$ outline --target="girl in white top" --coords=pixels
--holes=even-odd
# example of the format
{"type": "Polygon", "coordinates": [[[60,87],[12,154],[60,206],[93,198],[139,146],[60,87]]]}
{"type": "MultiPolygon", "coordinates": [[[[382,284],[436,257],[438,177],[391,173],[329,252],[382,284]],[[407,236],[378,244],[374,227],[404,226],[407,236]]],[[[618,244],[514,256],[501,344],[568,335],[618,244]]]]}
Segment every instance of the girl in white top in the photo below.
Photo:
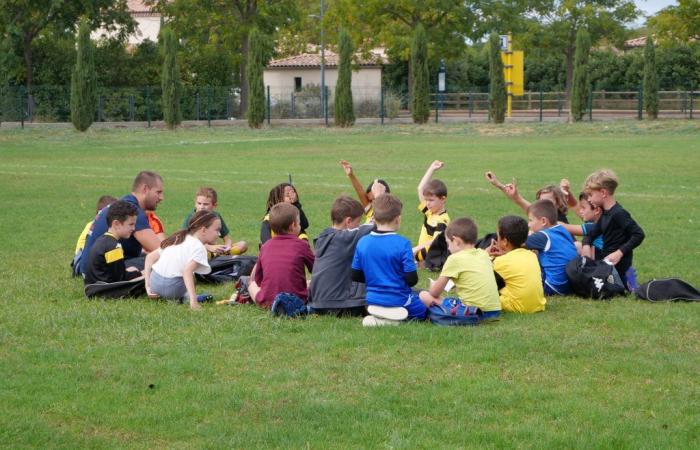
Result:
{"type": "Polygon", "coordinates": [[[199,211],[192,216],[186,229],[180,230],[162,242],[159,249],[150,253],[146,258],[144,273],[146,290],[149,296],[170,299],[183,300],[188,297],[191,309],[200,309],[195,288],[194,273],[206,274],[210,272],[205,244],[212,244],[218,239],[221,226],[221,221],[215,213],[206,211],[199,211]]]}

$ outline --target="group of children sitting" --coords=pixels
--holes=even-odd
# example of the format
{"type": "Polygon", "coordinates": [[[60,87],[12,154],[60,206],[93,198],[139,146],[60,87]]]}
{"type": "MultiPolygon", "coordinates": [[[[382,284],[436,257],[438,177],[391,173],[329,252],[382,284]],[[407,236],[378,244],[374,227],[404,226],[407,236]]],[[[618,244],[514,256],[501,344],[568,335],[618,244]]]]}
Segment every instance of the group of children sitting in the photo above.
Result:
{"type": "MultiPolygon", "coordinates": [[[[478,311],[479,321],[497,319],[502,311],[524,313],[544,311],[548,296],[571,294],[565,266],[580,254],[614,265],[624,284],[632,264],[633,250],[642,242],[645,233],[615,199],[618,179],[611,170],[598,170],[588,177],[578,198],[572,195],[568,181],[539,190],[536,202],[530,203],[519,194],[516,182],[503,184],[489,171],[485,178],[525,210],[527,220],[514,214],[500,218],[494,237],[479,240],[476,222],[466,216],[451,221],[446,209],[447,186],[432,176],[444,163],[434,160],[418,185],[418,209],[424,218],[417,246],[398,234],[404,206],[383,180],[375,180],[365,190],[348,162],[340,161],[360,200],[344,196],[336,198],[330,210],[331,225],[313,241],[313,250],[305,231],[309,225],[293,185],[284,182],[271,190],[262,226],[259,256],[250,276],[241,278],[228,304],[251,302],[275,312],[281,297],[296,299],[309,313],[362,316],[364,326],[397,324],[404,320],[425,320],[433,307],[453,308],[456,304],[478,311]],[[414,290],[421,266],[440,273],[425,291],[414,290]],[[583,225],[569,225],[566,215],[569,207],[575,207],[583,225]],[[573,236],[584,236],[580,243],[573,236]]],[[[134,230],[137,207],[123,200],[111,202],[105,215],[109,230],[91,246],[84,275],[85,283],[121,281],[143,276],[147,293],[152,297],[189,300],[191,308],[200,308],[193,274],[209,272],[209,259],[217,255],[240,255],[248,250],[245,241],[233,243],[229,231],[216,209],[216,191],[203,187],[197,192],[194,211],[186,218],[183,229],[162,241],[160,248],[147,254],[143,271],[125,265],[119,240],[128,238],[134,230]]]]}

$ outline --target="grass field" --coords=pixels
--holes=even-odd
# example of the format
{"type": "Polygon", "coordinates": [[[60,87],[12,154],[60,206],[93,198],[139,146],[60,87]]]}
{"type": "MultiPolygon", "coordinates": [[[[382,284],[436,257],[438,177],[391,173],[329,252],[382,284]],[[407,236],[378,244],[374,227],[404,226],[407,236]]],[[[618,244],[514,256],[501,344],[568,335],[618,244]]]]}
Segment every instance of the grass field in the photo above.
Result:
{"type": "MultiPolygon", "coordinates": [[[[517,177],[522,192],[530,198],[538,188],[567,176],[577,189],[587,174],[600,167],[614,168],[622,180],[617,197],[644,229],[648,237],[634,256],[640,282],[654,277],[679,276],[700,287],[700,125],[685,121],[568,124],[508,125],[359,127],[351,130],[312,128],[277,128],[256,132],[244,129],[122,130],[94,129],[82,135],[64,128],[0,129],[0,296],[0,447],[5,448],[501,448],[700,448],[700,309],[698,304],[647,304],[627,297],[599,303],[567,297],[550,300],[544,313],[527,316],[506,315],[499,323],[473,328],[441,328],[425,323],[378,329],[362,329],[359,319],[312,317],[302,321],[277,320],[258,308],[209,306],[194,314],[187,307],[145,300],[110,302],[84,300],[81,281],[69,278],[69,263],[77,236],[94,211],[95,200],[102,194],[124,195],[139,169],[157,170],[165,179],[165,199],[157,209],[168,231],[174,231],[192,206],[194,192],[199,185],[213,185],[220,193],[219,209],[236,238],[247,239],[255,247],[268,189],[292,174],[315,236],[328,224],[328,210],[335,195],[353,192],[337,161],[350,159],[361,181],[384,177],[405,203],[401,233],[416,241],[421,219],[415,208],[415,186],[429,163],[437,157],[447,164],[438,174],[449,187],[448,209],[452,218],[469,215],[477,221],[481,234],[493,230],[498,217],[518,211],[502,194],[485,183],[482,172],[493,169],[502,179],[517,177]]],[[[199,286],[221,298],[230,294],[231,287],[199,286]]],[[[427,273],[421,273],[421,286],[427,285],[427,273]]]]}

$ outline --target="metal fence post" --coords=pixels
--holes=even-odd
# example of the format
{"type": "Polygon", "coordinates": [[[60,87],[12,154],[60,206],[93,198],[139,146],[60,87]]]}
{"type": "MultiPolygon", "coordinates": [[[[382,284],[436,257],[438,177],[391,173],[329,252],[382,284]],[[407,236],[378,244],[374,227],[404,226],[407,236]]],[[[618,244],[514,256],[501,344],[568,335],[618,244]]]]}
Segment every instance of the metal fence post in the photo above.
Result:
{"type": "Polygon", "coordinates": [[[593,122],[592,121],[593,103],[593,91],[591,87],[589,90],[588,107],[589,117],[589,121],[593,122]]]}
{"type": "Polygon", "coordinates": [[[151,126],[151,115],[150,94],[150,87],[146,86],[145,97],[147,121],[147,125],[149,129],[151,126]]]}
{"type": "Polygon", "coordinates": [[[291,94],[291,118],[295,118],[296,113],[295,100],[295,95],[293,91],[291,94]]]}
{"type": "Polygon", "coordinates": [[[540,86],[539,99],[539,121],[542,122],[543,122],[543,88],[541,84],[540,86]]]}
{"type": "Polygon", "coordinates": [[[328,100],[329,96],[328,85],[324,86],[324,99],[323,97],[324,103],[323,109],[324,113],[324,116],[325,126],[328,126],[328,100]]]}
{"type": "Polygon", "coordinates": [[[199,89],[195,92],[195,106],[196,120],[199,121],[201,120],[201,112],[200,114],[201,105],[199,89]]]}
{"type": "Polygon", "coordinates": [[[208,127],[211,127],[211,87],[207,85],[207,119],[208,127]]]}
{"type": "Polygon", "coordinates": [[[384,122],[385,112],[384,110],[385,106],[384,89],[383,84],[380,87],[380,121],[381,125],[384,125],[384,122]]]}
{"type": "Polygon", "coordinates": [[[690,93],[690,97],[689,114],[689,119],[693,120],[693,116],[694,96],[694,87],[691,83],[690,93]]]}
{"type": "Polygon", "coordinates": [[[268,84],[267,89],[267,122],[269,126],[271,122],[271,100],[270,91],[270,87],[268,84]]]}
{"type": "Polygon", "coordinates": [[[468,92],[468,104],[469,118],[473,117],[472,116],[474,107],[472,93],[470,92],[468,92]]]}
{"type": "Polygon", "coordinates": [[[642,87],[640,84],[638,91],[638,120],[642,120],[643,117],[642,113],[643,109],[643,94],[642,87]]]}
{"type": "Polygon", "coordinates": [[[439,97],[438,99],[439,94],[436,95],[435,106],[435,123],[438,123],[439,121],[439,97]]]}
{"type": "Polygon", "coordinates": [[[129,103],[129,121],[134,121],[135,111],[135,104],[134,97],[133,95],[129,95],[128,99],[129,103]]]}
{"type": "Polygon", "coordinates": [[[101,95],[98,98],[98,112],[97,110],[98,116],[98,121],[103,123],[104,119],[103,109],[104,105],[104,97],[105,96],[101,95]]]}
{"type": "Polygon", "coordinates": [[[21,127],[23,130],[25,119],[23,98],[24,96],[24,90],[25,90],[24,86],[21,86],[19,90],[18,101],[19,102],[18,107],[18,111],[20,118],[21,123],[21,127]]]}

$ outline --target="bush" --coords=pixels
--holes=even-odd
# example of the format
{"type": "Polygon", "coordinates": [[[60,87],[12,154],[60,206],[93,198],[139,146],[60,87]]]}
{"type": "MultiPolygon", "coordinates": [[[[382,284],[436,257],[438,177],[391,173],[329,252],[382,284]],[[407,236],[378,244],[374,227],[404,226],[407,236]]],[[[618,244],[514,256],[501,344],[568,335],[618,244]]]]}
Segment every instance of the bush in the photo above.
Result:
{"type": "Polygon", "coordinates": [[[90,31],[88,19],[84,19],[80,22],[77,40],[77,49],[76,64],[74,68],[71,80],[71,94],[70,98],[71,120],[77,131],[86,131],[93,122],[95,116],[96,104],[96,79],[94,61],[94,46],[90,38],[90,31]]]}

